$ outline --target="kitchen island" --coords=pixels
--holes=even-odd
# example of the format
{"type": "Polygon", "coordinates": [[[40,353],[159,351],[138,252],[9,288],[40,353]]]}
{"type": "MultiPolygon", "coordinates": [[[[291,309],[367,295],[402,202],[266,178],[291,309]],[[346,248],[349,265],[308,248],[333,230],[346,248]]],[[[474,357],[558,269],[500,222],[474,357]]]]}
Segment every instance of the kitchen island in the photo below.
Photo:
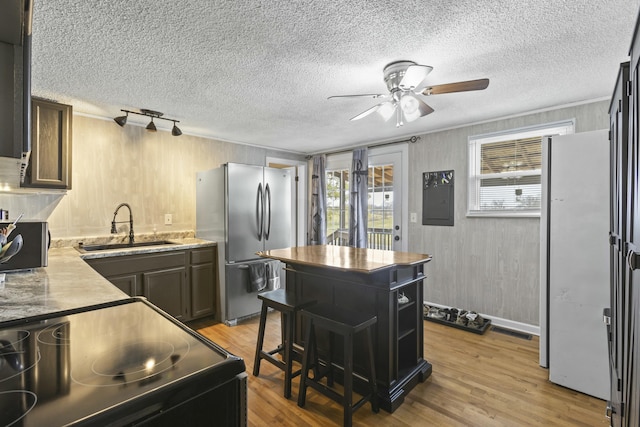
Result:
{"type": "MultiPolygon", "coordinates": [[[[423,357],[423,291],[424,265],[432,259],[430,255],[348,247],[319,245],[263,251],[257,254],[263,257],[278,260],[287,264],[286,273],[287,292],[303,299],[312,299],[323,303],[378,316],[374,330],[374,343],[380,407],[391,413],[401,405],[408,392],[431,374],[432,367],[423,357]]],[[[356,357],[353,370],[366,378],[366,362],[356,357]]],[[[302,345],[302,322],[298,321],[296,327],[296,342],[302,345]]],[[[361,393],[366,391],[366,383],[355,378],[354,388],[361,393]]],[[[327,348],[328,337],[318,337],[319,349],[327,348]]],[[[333,356],[335,361],[342,360],[338,350],[333,356]]]]}

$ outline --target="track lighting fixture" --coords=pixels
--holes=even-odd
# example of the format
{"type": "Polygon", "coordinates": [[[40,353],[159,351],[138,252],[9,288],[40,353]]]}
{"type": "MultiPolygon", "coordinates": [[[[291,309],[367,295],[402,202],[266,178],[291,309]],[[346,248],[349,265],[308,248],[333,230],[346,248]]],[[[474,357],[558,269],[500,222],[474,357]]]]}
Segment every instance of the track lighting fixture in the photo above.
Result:
{"type": "Polygon", "coordinates": [[[156,132],[157,129],[153,119],[158,119],[165,120],[173,122],[173,126],[171,132],[172,136],[178,136],[182,135],[182,131],[177,127],[176,123],[180,123],[178,120],[161,117],[165,114],[160,112],[146,109],[142,109],[138,112],[127,110],[122,109],[121,111],[127,114],[124,116],[120,116],[113,119],[119,126],[123,127],[127,123],[128,113],[150,117],[151,117],[151,121],[149,123],[146,127],[147,130],[156,132]]]}

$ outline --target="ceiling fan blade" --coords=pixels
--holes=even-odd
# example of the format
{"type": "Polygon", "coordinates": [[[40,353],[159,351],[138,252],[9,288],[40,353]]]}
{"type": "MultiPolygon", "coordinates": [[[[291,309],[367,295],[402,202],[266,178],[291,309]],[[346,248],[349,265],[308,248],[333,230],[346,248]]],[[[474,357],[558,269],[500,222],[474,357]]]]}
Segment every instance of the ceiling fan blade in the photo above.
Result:
{"type": "Polygon", "coordinates": [[[357,115],[350,119],[352,121],[361,119],[377,111],[383,103],[374,106],[357,115]]]}
{"type": "Polygon", "coordinates": [[[403,77],[398,86],[405,89],[412,89],[418,86],[431,71],[434,67],[422,65],[412,65],[407,68],[403,77]]]}
{"type": "Polygon", "coordinates": [[[489,79],[481,79],[445,84],[430,86],[423,89],[420,93],[427,96],[432,95],[467,91],[482,90],[487,88],[489,84],[489,79]]]}
{"type": "Polygon", "coordinates": [[[347,98],[364,97],[371,97],[375,99],[378,98],[383,98],[388,96],[388,94],[353,94],[351,95],[338,95],[330,96],[326,99],[343,98],[347,98]]]}

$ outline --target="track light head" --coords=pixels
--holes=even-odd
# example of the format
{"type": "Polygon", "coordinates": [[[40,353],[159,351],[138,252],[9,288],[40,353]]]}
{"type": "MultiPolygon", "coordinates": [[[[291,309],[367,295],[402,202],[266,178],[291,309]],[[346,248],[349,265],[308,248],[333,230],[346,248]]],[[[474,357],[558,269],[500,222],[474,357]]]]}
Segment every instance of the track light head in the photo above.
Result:
{"type": "Polygon", "coordinates": [[[176,126],[175,121],[171,132],[173,136],[178,136],[182,135],[182,131],[176,126]]]}
{"type": "Polygon", "coordinates": [[[114,118],[114,120],[118,125],[122,127],[126,124],[128,116],[128,113],[126,113],[126,116],[121,116],[114,118]]]}
{"type": "Polygon", "coordinates": [[[153,117],[151,120],[151,121],[146,127],[147,130],[155,132],[157,129],[153,121],[153,117]]]}

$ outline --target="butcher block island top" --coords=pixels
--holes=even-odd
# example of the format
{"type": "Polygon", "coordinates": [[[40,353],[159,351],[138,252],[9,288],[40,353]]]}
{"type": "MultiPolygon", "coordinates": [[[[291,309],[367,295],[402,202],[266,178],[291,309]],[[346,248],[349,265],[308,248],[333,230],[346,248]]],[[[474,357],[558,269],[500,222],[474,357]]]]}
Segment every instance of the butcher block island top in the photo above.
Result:
{"type": "Polygon", "coordinates": [[[283,262],[342,270],[355,271],[370,273],[396,265],[413,265],[426,263],[431,260],[431,255],[413,253],[382,250],[329,245],[316,245],[261,251],[256,254],[262,257],[275,259],[283,262]]]}

